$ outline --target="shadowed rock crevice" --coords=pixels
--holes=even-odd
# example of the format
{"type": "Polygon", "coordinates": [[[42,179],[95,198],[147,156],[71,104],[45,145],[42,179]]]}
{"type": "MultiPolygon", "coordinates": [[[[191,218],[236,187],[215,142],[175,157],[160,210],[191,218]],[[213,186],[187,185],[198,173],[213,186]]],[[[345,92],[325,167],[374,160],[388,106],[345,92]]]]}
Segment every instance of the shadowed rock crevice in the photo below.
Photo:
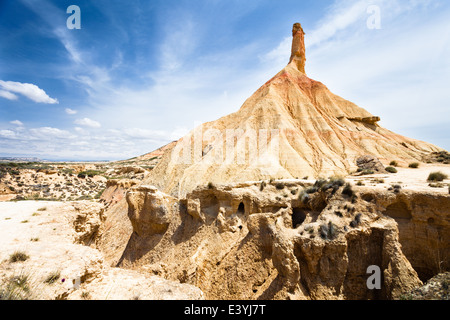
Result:
{"type": "Polygon", "coordinates": [[[392,204],[387,207],[385,212],[383,213],[397,220],[402,219],[408,220],[412,219],[412,215],[410,210],[405,202],[399,201],[401,202],[396,202],[392,204]]]}

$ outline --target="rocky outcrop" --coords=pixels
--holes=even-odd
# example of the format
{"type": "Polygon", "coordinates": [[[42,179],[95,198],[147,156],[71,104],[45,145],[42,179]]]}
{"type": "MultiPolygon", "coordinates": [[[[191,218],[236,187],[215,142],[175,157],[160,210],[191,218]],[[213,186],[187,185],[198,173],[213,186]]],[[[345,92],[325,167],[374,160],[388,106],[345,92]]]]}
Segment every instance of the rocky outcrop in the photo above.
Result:
{"type": "Polygon", "coordinates": [[[402,294],[399,299],[402,300],[450,300],[450,272],[445,272],[447,273],[442,273],[435,276],[431,279],[426,282],[423,286],[415,289],[409,292],[402,294]]]}
{"type": "Polygon", "coordinates": [[[364,123],[371,125],[375,125],[377,122],[381,121],[381,118],[377,116],[373,116],[371,117],[360,117],[348,118],[348,120],[352,121],[356,121],[364,123]]]}
{"type": "Polygon", "coordinates": [[[93,203],[85,201],[81,202],[75,202],[73,205],[76,213],[73,217],[73,226],[76,233],[75,238],[75,242],[89,246],[95,244],[97,240],[100,236],[100,230],[102,223],[105,219],[104,212],[104,206],[98,203],[93,203]]]}
{"type": "Polygon", "coordinates": [[[450,196],[430,191],[426,192],[417,192],[410,190],[402,190],[399,192],[381,192],[368,188],[362,187],[363,193],[362,198],[373,211],[379,212],[394,219],[398,225],[399,233],[399,240],[402,246],[403,252],[423,281],[429,280],[432,276],[450,269],[450,258],[448,253],[448,249],[450,244],[450,196]]]}
{"type": "Polygon", "coordinates": [[[305,51],[305,47],[304,36],[305,34],[302,27],[300,23],[295,23],[293,27],[292,34],[293,38],[291,51],[291,55],[290,59],[289,64],[294,63],[297,68],[300,72],[305,73],[306,56],[305,51]]]}
{"type": "Polygon", "coordinates": [[[369,171],[373,173],[384,173],[388,172],[386,171],[384,166],[379,160],[379,159],[374,156],[369,155],[365,155],[360,157],[356,159],[356,163],[358,167],[358,171],[362,172],[363,173],[369,171]]]}
{"type": "Polygon", "coordinates": [[[140,236],[147,236],[155,234],[160,234],[165,232],[171,222],[173,214],[172,210],[175,204],[175,199],[159,191],[154,186],[137,186],[139,187],[134,187],[128,191],[126,197],[128,205],[128,216],[133,227],[134,232],[140,236]]]}
{"type": "Polygon", "coordinates": [[[139,183],[139,180],[129,179],[112,179],[107,181],[106,188],[103,192],[99,200],[104,203],[107,207],[115,204],[119,202],[124,199],[127,191],[133,186],[139,183]]]}
{"type": "MultiPolygon", "coordinates": [[[[122,267],[142,270],[170,279],[198,286],[209,299],[395,299],[408,290],[418,287],[422,283],[415,268],[421,273],[420,264],[426,260],[417,255],[418,260],[413,259],[414,251],[427,249],[429,241],[435,241],[443,254],[448,243],[448,224],[435,216],[434,222],[440,226],[440,237],[409,241],[401,220],[405,214],[399,202],[406,202],[409,214],[418,217],[424,213],[424,205],[431,206],[426,200],[420,204],[420,193],[402,191],[398,193],[387,191],[374,195],[372,189],[347,185],[340,178],[326,181],[320,181],[313,185],[297,180],[251,182],[229,185],[212,185],[198,188],[179,201],[148,186],[130,191],[129,199],[142,205],[131,205],[129,214],[133,225],[133,230],[119,263],[122,267]],[[370,290],[367,285],[369,266],[380,267],[381,290],[370,290]],[[410,206],[405,197],[419,204],[410,206]],[[166,218],[170,216],[170,223],[162,223],[166,218]]],[[[436,214],[446,217],[446,212],[436,213],[443,207],[448,208],[449,195],[435,193],[436,214]]],[[[449,268],[446,264],[440,264],[441,268],[449,268]]]]}

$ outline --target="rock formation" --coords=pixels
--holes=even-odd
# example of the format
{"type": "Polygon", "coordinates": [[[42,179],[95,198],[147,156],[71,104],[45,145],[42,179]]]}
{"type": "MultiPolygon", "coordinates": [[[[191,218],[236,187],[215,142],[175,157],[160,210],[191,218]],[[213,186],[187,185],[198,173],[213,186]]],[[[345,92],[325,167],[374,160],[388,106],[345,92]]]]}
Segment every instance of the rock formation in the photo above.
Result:
{"type": "Polygon", "coordinates": [[[430,144],[400,136],[378,125],[380,118],[348,101],[333,94],[321,83],[306,77],[305,70],[304,32],[300,24],[294,24],[292,54],[288,65],[250,97],[236,113],[202,125],[178,141],[164,147],[165,151],[157,165],[141,183],[134,180],[108,182],[108,189],[103,193],[102,200],[107,208],[104,213],[82,217],[91,224],[79,232],[81,242],[92,237],[109,265],[127,269],[122,276],[128,278],[135,272],[139,275],[156,276],[187,285],[198,298],[197,286],[207,299],[396,299],[418,287],[435,274],[448,270],[449,221],[450,195],[441,191],[403,190],[400,186],[389,188],[355,187],[342,178],[320,178],[347,174],[358,169],[384,173],[384,163],[394,160],[404,163],[421,160],[433,152],[441,154],[441,149],[430,144]],[[374,289],[367,285],[370,267],[380,268],[380,289],[374,289]]]}
{"type": "Polygon", "coordinates": [[[306,58],[304,38],[305,34],[302,27],[300,23],[295,23],[293,27],[293,40],[292,44],[291,57],[289,63],[290,65],[293,61],[300,72],[305,73],[305,68],[306,58]]]}
{"type": "Polygon", "coordinates": [[[198,186],[213,183],[226,183],[277,178],[301,178],[307,176],[311,178],[327,177],[335,175],[345,175],[357,170],[356,159],[365,155],[377,157],[381,162],[386,164],[393,160],[406,162],[421,161],[426,154],[443,150],[434,145],[398,135],[378,125],[380,118],[359,107],[353,103],[331,93],[325,85],[308,77],[304,71],[305,56],[303,38],[304,33],[300,24],[294,24],[292,54],[289,64],[254,93],[237,112],[198,127],[168,148],[159,163],[144,181],[171,195],[183,197],[198,186]]]}
{"type": "Polygon", "coordinates": [[[368,187],[351,187],[339,179],[318,181],[313,185],[296,180],[251,182],[227,185],[211,185],[198,188],[187,194],[185,199],[177,200],[149,186],[135,186],[128,191],[129,215],[132,225],[125,251],[116,251],[113,261],[119,261],[119,266],[147,272],[173,280],[198,286],[208,299],[397,299],[404,293],[421,285],[420,275],[425,280],[441,270],[448,270],[449,262],[447,254],[449,226],[444,217],[449,216],[450,196],[440,193],[375,191],[368,187]],[[382,288],[378,290],[369,290],[366,282],[368,278],[367,270],[372,264],[381,268],[382,288]],[[440,257],[441,263],[437,266],[435,257],[440,257]],[[431,223],[435,226],[431,229],[426,227],[431,223]]]}
{"type": "Polygon", "coordinates": [[[365,172],[363,171],[367,171],[381,173],[386,173],[385,167],[384,166],[376,157],[367,155],[365,155],[356,159],[356,163],[358,167],[358,171],[365,172]]]}

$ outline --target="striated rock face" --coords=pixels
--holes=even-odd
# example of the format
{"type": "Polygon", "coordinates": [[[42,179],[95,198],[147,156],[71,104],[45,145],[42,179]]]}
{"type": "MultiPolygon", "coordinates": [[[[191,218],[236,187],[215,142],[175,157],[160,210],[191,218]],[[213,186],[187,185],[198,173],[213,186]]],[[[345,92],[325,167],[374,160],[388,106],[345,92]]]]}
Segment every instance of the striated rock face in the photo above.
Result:
{"type": "MultiPolygon", "coordinates": [[[[140,270],[199,287],[208,299],[398,299],[403,292],[414,289],[422,284],[417,272],[422,273],[421,265],[430,257],[420,257],[432,242],[441,250],[442,259],[448,244],[449,224],[436,216],[444,217],[449,214],[441,211],[450,207],[450,196],[439,193],[433,194],[437,207],[420,196],[420,192],[379,192],[376,196],[370,188],[345,186],[341,180],[329,180],[315,185],[314,189],[307,183],[292,181],[254,182],[197,188],[182,200],[171,202],[173,198],[147,186],[142,190],[130,191],[135,202],[144,203],[144,199],[158,199],[153,206],[131,206],[129,216],[160,216],[162,212],[172,212],[171,220],[165,231],[143,228],[138,224],[148,225],[148,220],[134,219],[133,231],[118,266],[140,270]],[[422,232],[419,226],[409,227],[414,234],[409,234],[403,225],[404,214],[402,202],[406,204],[410,217],[416,217],[414,224],[425,218],[427,222],[432,211],[439,236],[424,238],[416,237],[422,232]],[[367,288],[368,266],[378,266],[381,271],[381,290],[371,290],[367,288]],[[161,210],[161,204],[165,202],[165,210],[161,210]]],[[[440,263],[441,268],[448,269],[448,264],[440,263]]]]}
{"type": "Polygon", "coordinates": [[[364,192],[363,198],[372,209],[392,218],[396,221],[399,231],[399,240],[402,246],[402,251],[411,263],[419,275],[422,281],[426,281],[434,275],[450,269],[449,244],[450,246],[450,196],[439,194],[432,192],[414,192],[410,190],[404,190],[399,193],[388,192],[384,193],[377,192],[368,188],[362,188],[364,192]]]}
{"type": "Polygon", "coordinates": [[[334,94],[322,83],[309,78],[304,72],[305,59],[302,27],[295,24],[291,62],[283,69],[248,98],[238,111],[214,121],[206,123],[198,127],[168,148],[158,164],[145,180],[146,184],[154,185],[162,191],[174,196],[183,197],[199,185],[242,182],[274,178],[288,179],[305,177],[316,178],[338,175],[344,176],[357,170],[356,159],[364,155],[376,156],[385,165],[394,159],[404,163],[421,161],[426,154],[443,150],[434,145],[405,137],[394,133],[378,125],[380,118],[353,103],[334,94]]]}
{"type": "Polygon", "coordinates": [[[100,196],[100,201],[108,207],[116,204],[125,198],[126,193],[128,189],[135,185],[140,181],[132,179],[119,179],[121,180],[111,179],[113,180],[108,180],[106,184],[106,188],[103,192],[101,198],[100,196]]]}

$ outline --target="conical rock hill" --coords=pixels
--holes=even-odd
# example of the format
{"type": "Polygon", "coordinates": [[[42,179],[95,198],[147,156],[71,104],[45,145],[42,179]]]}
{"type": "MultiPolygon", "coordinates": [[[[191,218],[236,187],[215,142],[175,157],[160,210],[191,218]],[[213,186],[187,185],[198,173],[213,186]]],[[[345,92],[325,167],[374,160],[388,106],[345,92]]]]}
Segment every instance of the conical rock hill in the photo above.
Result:
{"type": "Polygon", "coordinates": [[[431,144],[402,136],[392,132],[378,125],[380,118],[353,103],[333,94],[323,83],[310,79],[304,72],[304,53],[303,30],[299,30],[299,24],[295,24],[293,32],[293,45],[291,58],[289,64],[254,93],[237,112],[199,126],[176,143],[173,148],[167,151],[146,182],[153,184],[165,192],[178,196],[183,196],[199,185],[252,181],[274,178],[302,178],[307,177],[311,179],[336,175],[346,175],[357,169],[356,158],[365,155],[373,155],[385,163],[393,160],[409,162],[422,160],[424,155],[443,149],[431,144]]]}

